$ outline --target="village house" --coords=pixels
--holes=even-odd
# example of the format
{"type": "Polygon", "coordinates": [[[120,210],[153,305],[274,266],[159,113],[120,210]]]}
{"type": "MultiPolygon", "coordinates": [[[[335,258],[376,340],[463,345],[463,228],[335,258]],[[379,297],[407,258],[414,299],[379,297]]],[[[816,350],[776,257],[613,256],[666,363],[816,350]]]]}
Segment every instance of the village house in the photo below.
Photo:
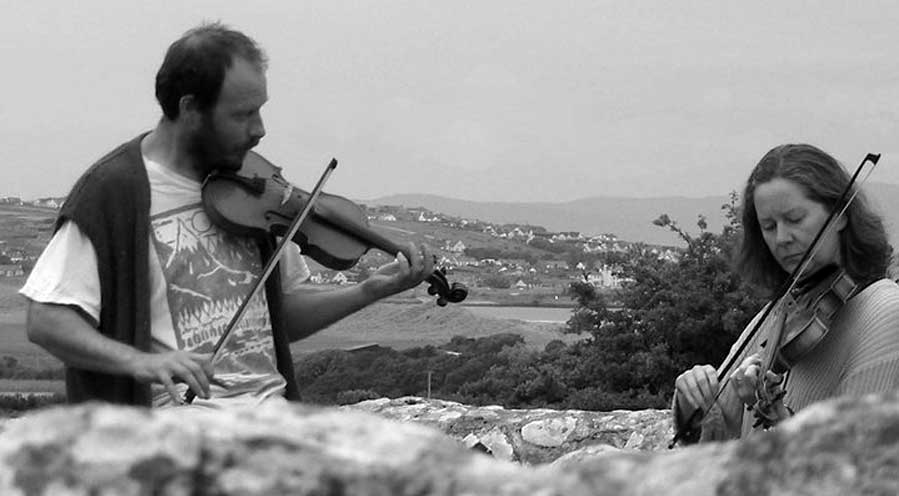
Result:
{"type": "Polygon", "coordinates": [[[15,264],[2,264],[0,267],[0,276],[5,277],[20,277],[25,275],[21,265],[15,264]]]}
{"type": "Polygon", "coordinates": [[[660,250],[657,254],[658,258],[670,262],[677,262],[680,258],[680,254],[675,250],[669,248],[663,249],[665,250],[660,250]]]}
{"type": "Polygon", "coordinates": [[[432,215],[428,216],[425,212],[421,212],[418,217],[417,220],[420,222],[429,222],[427,223],[439,222],[443,219],[440,217],[436,215],[432,215]]]}
{"type": "Polygon", "coordinates": [[[566,260],[546,260],[542,262],[545,266],[545,269],[553,271],[558,270],[569,270],[569,266],[566,260]]]}
{"type": "Polygon", "coordinates": [[[367,217],[369,221],[395,222],[397,221],[396,216],[391,213],[383,213],[381,214],[376,214],[368,215],[367,217]]]}
{"type": "Polygon", "coordinates": [[[614,271],[613,267],[603,264],[597,263],[595,266],[595,271],[591,271],[586,278],[588,283],[596,287],[617,289],[621,287],[621,279],[614,275],[614,271]]]}
{"type": "Polygon", "coordinates": [[[454,243],[451,242],[451,240],[446,240],[446,250],[457,254],[464,253],[466,249],[466,245],[460,240],[454,243]]]}
{"type": "Polygon", "coordinates": [[[31,203],[35,206],[45,207],[52,208],[59,208],[62,204],[64,200],[50,197],[52,198],[41,198],[34,201],[31,203]]]}

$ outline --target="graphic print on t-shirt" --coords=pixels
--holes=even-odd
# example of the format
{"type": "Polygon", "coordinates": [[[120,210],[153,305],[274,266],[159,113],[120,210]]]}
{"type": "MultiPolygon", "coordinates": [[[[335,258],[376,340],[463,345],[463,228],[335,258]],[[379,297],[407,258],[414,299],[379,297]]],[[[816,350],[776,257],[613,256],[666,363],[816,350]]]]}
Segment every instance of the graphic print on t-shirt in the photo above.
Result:
{"type": "MultiPolygon", "coordinates": [[[[167,300],[172,317],[175,339],[179,349],[207,353],[211,351],[262,270],[258,246],[250,239],[231,235],[212,225],[199,203],[151,215],[153,241],[165,280],[167,300]]],[[[242,320],[237,324],[225,347],[221,365],[226,369],[250,367],[258,370],[274,362],[270,324],[264,292],[261,288],[249,305],[242,320]],[[227,366],[229,362],[242,361],[245,367],[232,363],[233,367],[227,366]]]]}

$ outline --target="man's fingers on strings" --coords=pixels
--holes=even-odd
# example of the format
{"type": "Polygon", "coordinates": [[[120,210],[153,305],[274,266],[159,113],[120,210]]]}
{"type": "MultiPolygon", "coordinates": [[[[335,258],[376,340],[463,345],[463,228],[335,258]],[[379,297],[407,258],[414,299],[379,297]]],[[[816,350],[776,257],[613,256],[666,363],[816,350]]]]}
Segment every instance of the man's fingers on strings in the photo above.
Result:
{"type": "Polygon", "coordinates": [[[417,272],[420,271],[423,264],[422,247],[416,245],[410,242],[409,246],[411,257],[410,262],[410,266],[413,272],[417,272]]]}
{"type": "Polygon", "coordinates": [[[400,251],[396,255],[395,259],[397,263],[398,272],[408,271],[411,265],[411,261],[407,257],[404,252],[400,251]]]}

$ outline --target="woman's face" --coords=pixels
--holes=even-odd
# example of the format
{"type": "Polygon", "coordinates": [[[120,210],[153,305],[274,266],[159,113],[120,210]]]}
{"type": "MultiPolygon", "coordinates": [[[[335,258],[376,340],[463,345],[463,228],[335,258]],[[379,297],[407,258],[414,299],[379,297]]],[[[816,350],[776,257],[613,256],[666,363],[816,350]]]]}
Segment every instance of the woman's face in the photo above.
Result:
{"type": "MultiPolygon", "coordinates": [[[[829,211],[824,205],[808,198],[801,186],[790,180],[782,178],[775,178],[756,187],[753,198],[757,216],[762,235],[768,248],[781,267],[788,273],[792,273],[829,215],[829,211]]],[[[845,226],[845,217],[841,217],[836,226],[822,239],[814,257],[804,274],[813,274],[817,269],[830,264],[840,264],[841,260],[839,240],[839,233],[845,226]]]]}

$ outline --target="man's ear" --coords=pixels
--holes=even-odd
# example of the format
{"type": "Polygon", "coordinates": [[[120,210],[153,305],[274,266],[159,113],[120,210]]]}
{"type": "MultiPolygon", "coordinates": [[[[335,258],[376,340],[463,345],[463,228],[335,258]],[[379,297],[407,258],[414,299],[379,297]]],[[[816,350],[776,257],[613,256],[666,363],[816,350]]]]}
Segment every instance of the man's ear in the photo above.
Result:
{"type": "Polygon", "coordinates": [[[201,123],[201,111],[197,99],[192,95],[184,95],[179,100],[179,116],[188,127],[192,129],[198,127],[201,123]]]}

